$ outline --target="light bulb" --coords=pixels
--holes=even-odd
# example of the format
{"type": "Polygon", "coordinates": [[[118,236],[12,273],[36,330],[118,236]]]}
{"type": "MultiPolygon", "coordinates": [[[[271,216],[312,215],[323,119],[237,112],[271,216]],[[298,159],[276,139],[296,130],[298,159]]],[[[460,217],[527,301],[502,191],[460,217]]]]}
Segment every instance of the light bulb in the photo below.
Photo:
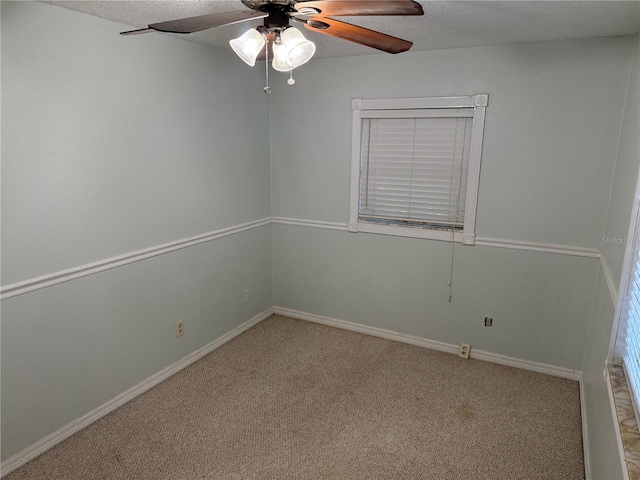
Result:
{"type": "Polygon", "coordinates": [[[306,39],[298,29],[291,27],[284,30],[281,34],[282,45],[286,50],[286,63],[292,67],[297,67],[309,61],[315,53],[316,47],[314,43],[306,39]]]}
{"type": "Polygon", "coordinates": [[[285,45],[273,43],[273,54],[274,56],[272,64],[273,68],[277,71],[284,72],[288,72],[295,68],[287,63],[287,55],[288,53],[285,45]]]}
{"type": "Polygon", "coordinates": [[[250,29],[241,36],[235,39],[230,40],[230,45],[236,54],[246,63],[251,66],[254,66],[258,55],[261,52],[265,45],[265,39],[263,35],[255,29],[250,29]]]}

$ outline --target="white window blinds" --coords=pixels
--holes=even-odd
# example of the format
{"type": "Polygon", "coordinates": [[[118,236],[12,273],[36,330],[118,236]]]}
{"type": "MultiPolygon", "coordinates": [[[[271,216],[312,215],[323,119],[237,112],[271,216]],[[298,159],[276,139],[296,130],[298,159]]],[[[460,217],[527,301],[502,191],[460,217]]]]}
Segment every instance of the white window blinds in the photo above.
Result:
{"type": "Polygon", "coordinates": [[[352,111],[351,181],[348,230],[354,233],[359,232],[458,242],[467,245],[474,245],[477,204],[485,117],[488,94],[465,96],[382,99],[352,99],[352,111]]]}
{"type": "MultiPolygon", "coordinates": [[[[636,408],[640,403],[640,280],[640,249],[637,241],[631,245],[633,258],[627,285],[627,291],[623,301],[617,341],[616,350],[621,355],[636,408]]],[[[636,223],[636,230],[634,239],[638,238],[638,223],[636,223]]]]}
{"type": "Polygon", "coordinates": [[[360,166],[359,202],[358,221],[423,225],[429,228],[460,229],[464,226],[466,196],[469,173],[469,159],[473,114],[472,109],[436,109],[428,111],[373,112],[366,116],[387,118],[362,118],[360,166]]]}

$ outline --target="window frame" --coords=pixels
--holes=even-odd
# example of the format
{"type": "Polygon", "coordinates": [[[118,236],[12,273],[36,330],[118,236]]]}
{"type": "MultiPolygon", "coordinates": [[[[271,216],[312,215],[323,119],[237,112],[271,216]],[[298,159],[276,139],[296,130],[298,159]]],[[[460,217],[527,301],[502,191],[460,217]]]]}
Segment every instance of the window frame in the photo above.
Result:
{"type": "MultiPolygon", "coordinates": [[[[352,100],[352,141],[351,164],[350,211],[348,232],[362,232],[419,238],[448,241],[452,240],[467,245],[475,245],[475,233],[476,215],[485,119],[485,110],[488,104],[488,93],[466,96],[380,99],[365,99],[357,98],[352,100]],[[363,118],[385,118],[385,112],[393,111],[428,110],[463,109],[473,111],[469,163],[465,209],[465,217],[463,229],[453,231],[449,229],[431,229],[423,227],[378,224],[359,221],[359,208],[362,124],[363,118]],[[380,112],[380,117],[375,116],[376,111],[380,112]]],[[[400,118],[416,118],[408,115],[400,118]]]]}
{"type": "MultiPolygon", "coordinates": [[[[640,252],[640,172],[637,177],[632,209],[627,237],[622,239],[625,243],[625,250],[621,275],[618,287],[615,309],[606,364],[619,365],[623,367],[636,421],[640,418],[640,393],[632,387],[624,358],[626,348],[622,348],[619,337],[626,336],[624,331],[630,315],[629,311],[628,298],[633,292],[634,282],[633,277],[636,272],[637,257],[640,252]]],[[[607,264],[603,248],[601,251],[602,263],[607,264]]]]}
{"type": "Polygon", "coordinates": [[[634,465],[626,461],[628,454],[635,455],[637,450],[633,442],[633,436],[623,438],[620,426],[624,423],[629,428],[640,426],[639,395],[634,390],[629,380],[629,375],[624,359],[624,351],[618,337],[626,334],[622,331],[626,328],[628,312],[628,296],[632,286],[637,254],[640,249],[639,241],[640,227],[640,173],[638,173],[627,235],[624,239],[619,239],[625,243],[625,250],[621,274],[617,292],[607,262],[604,247],[604,243],[607,238],[603,236],[603,245],[600,251],[600,257],[601,269],[608,284],[610,294],[615,304],[615,311],[611,328],[608,353],[606,358],[603,374],[609,395],[609,400],[614,423],[623,473],[627,479],[634,465]],[[625,407],[620,409],[616,399],[625,397],[624,393],[628,394],[633,413],[633,423],[626,413],[629,409],[625,407]],[[623,387],[618,383],[614,386],[612,370],[617,366],[621,367],[625,380],[623,387]],[[626,384],[626,392],[615,391],[616,387],[623,389],[626,384]]]}

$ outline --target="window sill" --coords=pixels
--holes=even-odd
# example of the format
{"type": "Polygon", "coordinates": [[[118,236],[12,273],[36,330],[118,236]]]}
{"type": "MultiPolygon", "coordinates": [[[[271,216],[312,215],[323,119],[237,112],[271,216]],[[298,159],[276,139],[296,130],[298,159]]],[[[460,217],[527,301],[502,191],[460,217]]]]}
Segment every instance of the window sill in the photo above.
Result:
{"type": "Polygon", "coordinates": [[[608,364],[608,371],[621,440],[624,451],[624,459],[630,480],[640,480],[640,435],[623,367],[618,365],[608,364]]]}
{"type": "MultiPolygon", "coordinates": [[[[451,242],[453,233],[449,230],[440,230],[412,227],[396,226],[362,222],[351,222],[349,225],[349,231],[353,233],[360,232],[388,235],[403,237],[418,238],[451,242]]],[[[466,245],[475,245],[475,235],[456,230],[453,234],[453,241],[459,243],[466,245]]]]}

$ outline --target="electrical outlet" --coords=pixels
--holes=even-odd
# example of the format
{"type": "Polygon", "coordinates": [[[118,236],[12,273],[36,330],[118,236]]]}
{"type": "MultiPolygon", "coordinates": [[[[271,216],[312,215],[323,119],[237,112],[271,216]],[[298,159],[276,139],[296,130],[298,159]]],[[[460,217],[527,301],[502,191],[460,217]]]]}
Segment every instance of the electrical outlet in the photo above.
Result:
{"type": "Polygon", "coordinates": [[[249,302],[249,290],[244,290],[243,297],[243,303],[245,303],[249,302]]]}
{"type": "Polygon", "coordinates": [[[176,330],[176,337],[179,337],[183,335],[184,333],[184,325],[182,320],[176,322],[175,328],[176,330]]]}
{"type": "Polygon", "coordinates": [[[459,357],[466,359],[468,359],[470,354],[471,345],[466,343],[460,343],[459,357]]]}
{"type": "Polygon", "coordinates": [[[492,325],[493,319],[490,317],[485,317],[484,321],[485,327],[491,327],[492,325]]]}

